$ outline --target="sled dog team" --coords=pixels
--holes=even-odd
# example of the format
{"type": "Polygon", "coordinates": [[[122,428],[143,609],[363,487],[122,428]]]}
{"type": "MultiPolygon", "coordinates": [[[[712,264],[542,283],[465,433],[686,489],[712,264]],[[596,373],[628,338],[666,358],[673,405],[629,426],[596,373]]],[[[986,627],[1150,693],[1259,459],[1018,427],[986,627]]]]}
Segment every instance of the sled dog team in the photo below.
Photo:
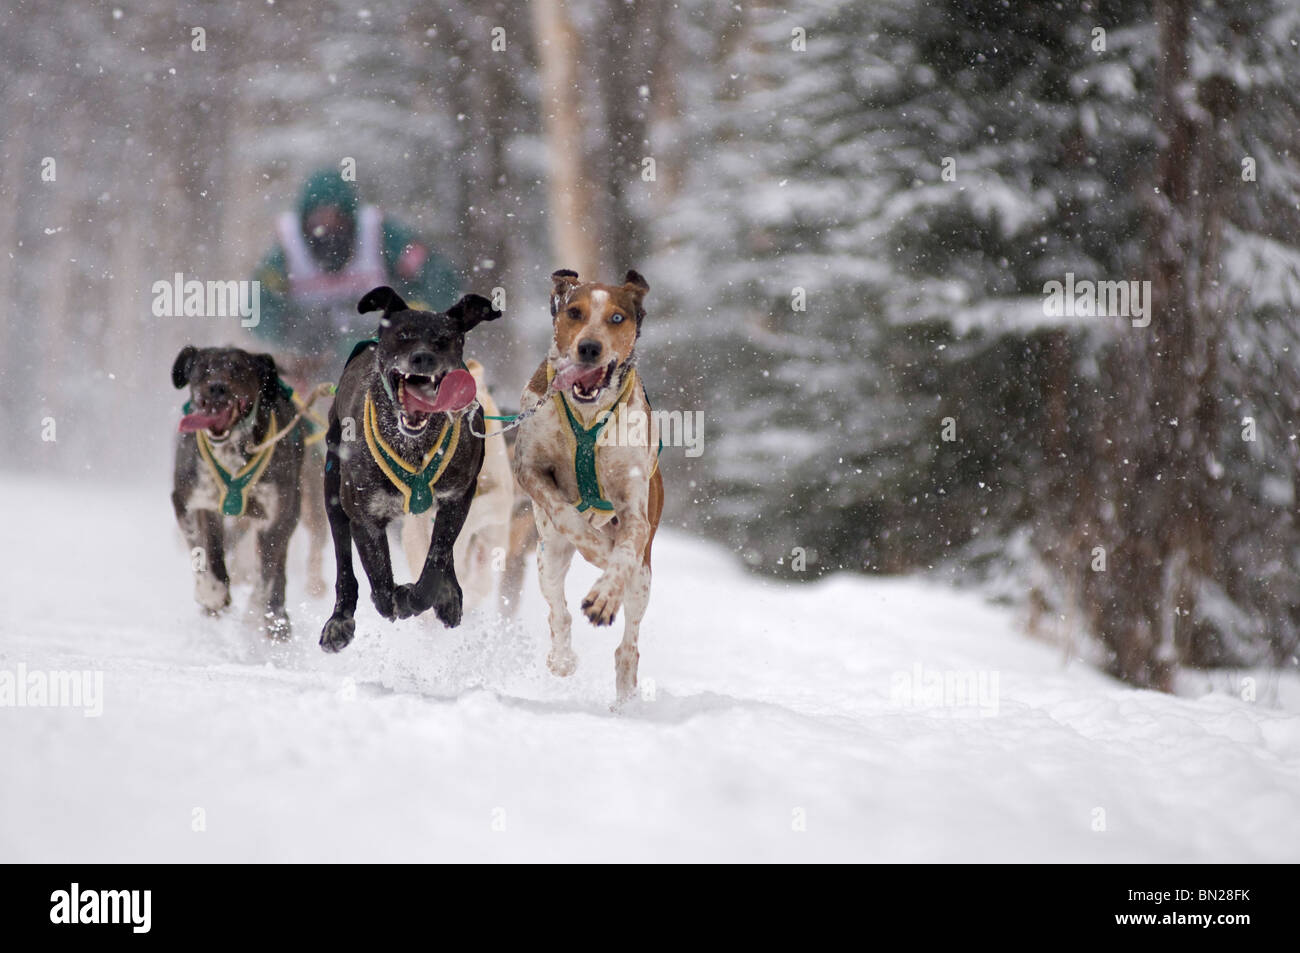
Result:
{"type": "MultiPolygon", "coordinates": [[[[358,590],[353,545],[367,576],[375,609],[389,621],[431,611],[448,628],[460,624],[464,604],[479,605],[493,589],[494,555],[507,552],[507,565],[520,563],[534,536],[519,529],[520,513],[531,503],[541,590],[549,608],[551,673],[567,677],[577,666],[563,584],[575,551],[603,571],[580,605],[593,625],[611,625],[622,607],[624,634],[615,654],[616,703],[632,698],[637,682],[639,624],[649,601],[652,544],[665,499],[658,465],[659,435],[634,359],[649,284],[633,270],[620,286],[581,280],[576,272],[561,269],[551,276],[552,343],[522,395],[512,455],[479,363],[464,358],[465,336],[481,323],[502,317],[487,298],[469,293],[445,312],[414,311],[389,286],[374,288],[358,302],[359,314],[378,313],[375,337],[357,343],[338,380],[325,434],[324,505],[335,554],[335,605],[319,639],[323,650],[337,653],[353,641],[358,590]],[[395,585],[387,529],[396,521],[413,582],[395,585]],[[599,439],[606,426],[614,433],[644,433],[646,442],[599,439]],[[649,426],[627,428],[628,420],[650,421],[649,426]]],[[[311,402],[325,392],[298,396],[282,382],[273,356],[235,349],[184,347],[174,361],[171,382],[189,395],[180,424],[171,501],[191,554],[197,602],[210,614],[219,613],[231,603],[226,555],[246,531],[255,533],[254,609],[269,637],[287,638],[291,628],[285,608],[286,556],[305,496],[319,500],[320,468],[310,466],[311,402]]],[[[311,546],[318,565],[324,533],[311,546]]]]}

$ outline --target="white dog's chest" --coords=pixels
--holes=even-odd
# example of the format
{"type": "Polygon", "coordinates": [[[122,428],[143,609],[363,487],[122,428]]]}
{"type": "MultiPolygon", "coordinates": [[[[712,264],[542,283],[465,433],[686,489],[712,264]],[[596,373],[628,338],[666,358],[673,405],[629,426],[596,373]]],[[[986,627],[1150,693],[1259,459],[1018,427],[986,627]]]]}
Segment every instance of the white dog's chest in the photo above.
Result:
{"type": "MultiPolygon", "coordinates": [[[[575,438],[554,407],[550,401],[537,414],[516,452],[523,467],[549,472],[560,494],[577,507],[586,498],[609,500],[612,488],[625,488],[616,496],[629,497],[628,487],[647,484],[655,468],[659,433],[657,425],[651,426],[648,438],[643,423],[640,430],[628,427],[623,419],[627,412],[627,406],[621,406],[605,426],[608,430],[595,448],[593,473],[588,474],[585,494],[579,480],[575,438]],[[623,439],[631,433],[632,441],[623,439]]],[[[581,517],[595,527],[605,526],[616,515],[612,511],[590,506],[581,509],[581,517]]]]}

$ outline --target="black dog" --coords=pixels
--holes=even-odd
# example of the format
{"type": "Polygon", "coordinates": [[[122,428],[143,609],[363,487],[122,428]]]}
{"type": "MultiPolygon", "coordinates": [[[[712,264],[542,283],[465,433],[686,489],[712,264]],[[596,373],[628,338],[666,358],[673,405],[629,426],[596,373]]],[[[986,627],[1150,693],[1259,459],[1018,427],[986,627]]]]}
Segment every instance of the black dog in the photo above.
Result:
{"type": "Polygon", "coordinates": [[[172,384],[178,389],[189,386],[191,396],[181,423],[175,462],[173,501],[176,517],[191,551],[196,599],[210,614],[218,613],[230,604],[229,577],[225,561],[226,519],[250,521],[258,529],[259,577],[253,600],[268,636],[286,638],[291,629],[285,609],[285,566],[289,540],[298,522],[301,503],[300,473],[303,459],[303,437],[300,426],[273,443],[261,447],[293,421],[295,409],[270,354],[251,354],[239,349],[198,349],[189,345],[181,350],[172,367],[172,384]]]}
{"type": "Polygon", "coordinates": [[[455,627],[462,619],[462,594],[453,563],[453,545],[466,519],[484,457],[482,409],[475,407],[472,418],[463,412],[474,403],[475,383],[463,363],[464,335],[481,322],[501,317],[485,297],[467,294],[444,314],[411,310],[394,290],[384,286],[367,293],[358,304],[360,314],[383,309],[377,340],[358,345],[342,373],[329,417],[324,495],[336,554],[336,604],[319,640],[322,649],[335,653],[351,643],[358,589],[351,558],[354,539],[379,613],[390,620],[418,615],[431,607],[446,626],[455,627]],[[387,523],[406,514],[435,513],[431,543],[422,572],[415,583],[393,587],[387,523]]]}

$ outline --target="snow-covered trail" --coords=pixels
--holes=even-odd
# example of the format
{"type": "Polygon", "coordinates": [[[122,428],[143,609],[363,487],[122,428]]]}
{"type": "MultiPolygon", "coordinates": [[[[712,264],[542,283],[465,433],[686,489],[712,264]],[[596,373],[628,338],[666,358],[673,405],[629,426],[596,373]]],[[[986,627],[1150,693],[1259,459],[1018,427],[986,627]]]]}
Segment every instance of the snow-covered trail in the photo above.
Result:
{"type": "MultiPolygon", "coordinates": [[[[654,681],[655,697],[611,715],[615,633],[574,622],[580,671],[563,682],[545,672],[545,614],[531,574],[518,624],[471,618],[454,632],[419,621],[385,624],[362,594],[356,643],[337,657],[315,647],[330,601],[306,599],[300,537],[291,562],[292,645],[269,647],[235,619],[207,620],[198,611],[164,485],[148,491],[10,477],[0,478],[8,505],[0,532],[6,610],[0,623],[0,671],[92,669],[105,673],[102,717],[67,708],[0,708],[0,861],[417,860],[877,860],[1300,861],[1300,725],[1293,681],[1254,704],[1222,692],[1182,699],[1126,689],[1020,634],[1009,611],[924,580],[837,579],[791,588],[747,576],[719,549],[673,532],[657,540],[655,591],[643,630],[641,675],[654,681]],[[902,704],[898,689],[921,672],[977,672],[996,677],[996,712],[902,704]],[[207,829],[192,830],[198,808],[207,829]]],[[[584,563],[569,578],[575,604],[595,575],[584,563]]]]}

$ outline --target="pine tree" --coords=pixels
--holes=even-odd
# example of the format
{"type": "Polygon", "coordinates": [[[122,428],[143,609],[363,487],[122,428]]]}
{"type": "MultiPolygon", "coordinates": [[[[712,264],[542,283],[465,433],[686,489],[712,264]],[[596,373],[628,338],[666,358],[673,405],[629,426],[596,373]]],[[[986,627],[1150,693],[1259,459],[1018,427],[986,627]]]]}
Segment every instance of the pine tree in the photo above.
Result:
{"type": "Polygon", "coordinates": [[[671,243],[662,270],[674,276],[672,310],[687,309],[672,329],[703,356],[704,370],[691,389],[718,423],[702,493],[721,499],[713,514],[755,563],[774,569],[793,544],[817,550],[820,569],[900,569],[931,564],[960,549],[966,558],[1000,551],[1009,535],[1030,526],[1057,474],[1072,470],[1084,385],[1077,365],[1109,332],[1096,324],[1062,326],[1043,317],[1042,286],[1068,270],[1093,279],[1121,273],[1139,259],[1140,215],[1123,189],[1154,130],[1141,113],[1141,74],[1129,60],[1151,33],[1138,8],[1116,2],[1088,12],[965,4],[821,2],[791,13],[760,6],[732,32],[687,36],[712,46],[696,58],[715,66],[715,100],[691,135],[716,142],[659,230],[671,243]],[[1106,49],[1094,49],[1094,26],[1108,30],[1106,49]],[[715,313],[697,313],[703,296],[715,313]],[[794,309],[802,288],[807,311],[794,309]],[[802,29],[807,51],[795,51],[802,29]]]}

